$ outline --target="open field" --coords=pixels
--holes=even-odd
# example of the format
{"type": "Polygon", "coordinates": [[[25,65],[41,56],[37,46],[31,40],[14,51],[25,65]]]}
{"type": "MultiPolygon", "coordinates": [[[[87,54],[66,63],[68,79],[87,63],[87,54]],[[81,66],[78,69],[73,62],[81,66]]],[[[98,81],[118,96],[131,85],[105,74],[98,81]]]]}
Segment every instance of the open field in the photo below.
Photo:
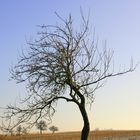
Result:
{"type": "MultiPolygon", "coordinates": [[[[65,132],[63,133],[47,134],[41,134],[43,135],[35,134],[30,134],[18,136],[6,136],[2,135],[0,136],[0,140],[80,140],[80,132],[65,132]]],[[[90,133],[89,140],[140,140],[140,131],[94,131],[90,133]]]]}

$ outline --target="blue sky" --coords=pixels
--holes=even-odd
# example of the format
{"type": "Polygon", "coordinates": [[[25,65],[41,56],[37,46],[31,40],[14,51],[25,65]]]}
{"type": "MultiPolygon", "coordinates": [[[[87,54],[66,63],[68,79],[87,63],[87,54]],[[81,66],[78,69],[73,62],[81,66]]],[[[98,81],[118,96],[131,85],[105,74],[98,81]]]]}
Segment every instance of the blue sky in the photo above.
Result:
{"type": "MultiPolygon", "coordinates": [[[[39,29],[36,25],[51,24],[59,22],[54,13],[55,11],[65,18],[71,13],[77,27],[80,23],[80,8],[81,6],[86,17],[90,10],[90,20],[96,32],[96,36],[99,40],[99,45],[103,46],[103,41],[107,40],[107,47],[114,49],[114,61],[116,70],[119,69],[119,64],[125,65],[126,69],[129,65],[130,59],[132,55],[135,63],[140,61],[140,0],[68,0],[20,0],[0,0],[0,78],[1,76],[0,85],[0,107],[16,101],[18,95],[26,93],[24,85],[16,85],[15,81],[7,81],[10,77],[9,69],[14,64],[16,64],[19,53],[21,49],[27,47],[26,41],[36,37],[36,34],[39,29]]],[[[96,98],[93,104],[92,109],[88,109],[91,123],[91,130],[97,127],[103,129],[140,129],[139,123],[140,121],[140,91],[139,80],[140,70],[138,66],[135,72],[119,77],[108,79],[108,81],[103,88],[95,93],[96,98]]],[[[81,130],[82,126],[82,119],[79,110],[72,104],[67,104],[61,101],[58,105],[58,110],[53,120],[53,124],[58,126],[61,131],[68,131],[81,130]]]]}

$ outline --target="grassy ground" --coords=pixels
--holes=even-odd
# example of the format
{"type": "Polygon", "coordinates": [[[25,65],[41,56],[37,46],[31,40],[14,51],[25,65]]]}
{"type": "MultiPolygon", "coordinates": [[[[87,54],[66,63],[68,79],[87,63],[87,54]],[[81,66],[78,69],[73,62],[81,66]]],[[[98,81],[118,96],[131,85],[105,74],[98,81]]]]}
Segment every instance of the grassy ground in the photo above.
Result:
{"type": "MultiPolygon", "coordinates": [[[[80,132],[65,132],[63,133],[47,134],[41,134],[43,135],[37,134],[30,134],[18,136],[6,136],[2,135],[0,136],[0,140],[80,140],[80,132]]],[[[90,132],[89,140],[105,140],[103,139],[110,140],[117,139],[119,140],[124,139],[131,140],[131,139],[135,140],[139,137],[140,139],[140,131],[92,131],[94,132],[90,132]]]]}

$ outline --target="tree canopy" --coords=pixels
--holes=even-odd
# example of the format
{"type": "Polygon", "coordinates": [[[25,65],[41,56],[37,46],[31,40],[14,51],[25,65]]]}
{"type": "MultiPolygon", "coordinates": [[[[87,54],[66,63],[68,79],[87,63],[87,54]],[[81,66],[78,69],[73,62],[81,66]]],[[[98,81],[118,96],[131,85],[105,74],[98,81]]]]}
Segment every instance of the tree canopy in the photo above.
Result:
{"type": "Polygon", "coordinates": [[[37,130],[38,128],[40,130],[40,134],[42,134],[42,131],[47,130],[47,125],[45,121],[41,120],[40,121],[36,123],[37,130]]]}

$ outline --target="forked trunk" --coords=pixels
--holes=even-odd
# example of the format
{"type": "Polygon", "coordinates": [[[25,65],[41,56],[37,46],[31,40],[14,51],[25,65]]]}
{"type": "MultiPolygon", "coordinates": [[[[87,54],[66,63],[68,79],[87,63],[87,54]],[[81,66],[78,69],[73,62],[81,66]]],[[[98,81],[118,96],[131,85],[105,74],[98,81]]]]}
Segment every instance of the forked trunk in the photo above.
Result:
{"type": "Polygon", "coordinates": [[[88,116],[85,108],[85,105],[80,105],[79,108],[81,112],[82,117],[84,122],[84,124],[81,134],[81,140],[88,140],[88,139],[90,128],[88,116]]]}

